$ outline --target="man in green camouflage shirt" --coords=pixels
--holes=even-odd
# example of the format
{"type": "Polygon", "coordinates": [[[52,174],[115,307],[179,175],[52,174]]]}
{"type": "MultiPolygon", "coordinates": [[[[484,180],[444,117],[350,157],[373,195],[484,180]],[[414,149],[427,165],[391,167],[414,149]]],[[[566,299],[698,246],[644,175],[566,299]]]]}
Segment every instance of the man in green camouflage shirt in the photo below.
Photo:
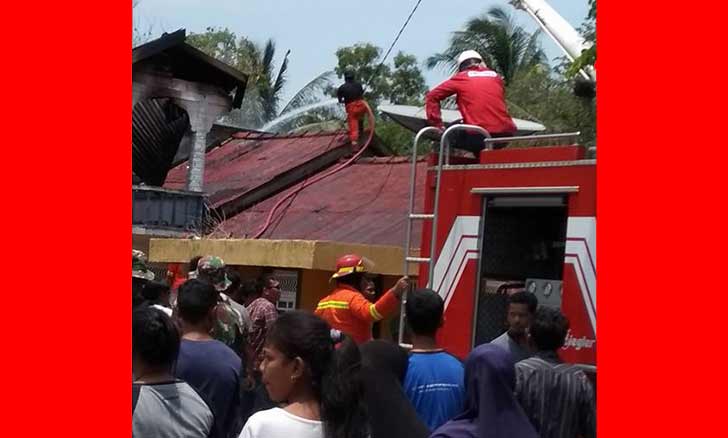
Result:
{"type": "Polygon", "coordinates": [[[219,303],[216,309],[216,322],[212,334],[214,338],[224,343],[232,349],[240,356],[243,352],[244,340],[246,336],[242,315],[231,305],[231,300],[224,292],[229,287],[231,283],[227,277],[224,261],[220,257],[212,256],[205,256],[200,259],[197,266],[196,276],[200,280],[211,283],[219,293],[219,303]]]}
{"type": "Polygon", "coordinates": [[[132,307],[134,308],[144,302],[144,299],[142,295],[142,290],[145,284],[155,279],[155,275],[148,267],[146,263],[147,259],[146,254],[141,251],[132,249],[132,307]]]}

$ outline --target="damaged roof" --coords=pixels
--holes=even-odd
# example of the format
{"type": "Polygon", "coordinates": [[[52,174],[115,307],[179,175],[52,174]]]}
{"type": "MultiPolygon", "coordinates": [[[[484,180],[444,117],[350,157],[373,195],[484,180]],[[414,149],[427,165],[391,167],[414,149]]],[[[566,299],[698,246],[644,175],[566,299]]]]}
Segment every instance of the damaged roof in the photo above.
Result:
{"type": "Polygon", "coordinates": [[[229,92],[236,88],[238,89],[233,104],[234,109],[239,107],[243,97],[248,75],[208,55],[196,48],[186,43],[186,29],[180,29],[172,33],[165,33],[159,38],[148,42],[132,49],[132,64],[133,70],[154,64],[156,70],[162,69],[177,78],[195,82],[200,82],[214,84],[229,92]]]}
{"type": "MultiPolygon", "coordinates": [[[[340,158],[352,152],[346,134],[342,132],[326,133],[305,133],[293,135],[281,135],[247,132],[241,132],[206,154],[204,178],[204,189],[208,196],[208,201],[221,217],[229,217],[306,178],[336,162],[340,158]]],[[[184,189],[188,170],[188,163],[184,162],[169,171],[164,187],[172,189],[184,189]]]]}
{"type": "MultiPolygon", "coordinates": [[[[404,246],[409,193],[410,164],[405,157],[360,158],[356,163],[304,189],[283,204],[277,212],[271,225],[261,237],[269,239],[299,239],[404,246]]],[[[234,237],[244,237],[254,235],[265,222],[270,211],[280,198],[297,188],[291,187],[285,191],[267,199],[224,221],[218,228],[217,233],[234,237]]],[[[422,212],[426,171],[426,162],[422,159],[417,166],[416,212],[422,212]]],[[[421,221],[414,221],[412,233],[412,248],[419,247],[421,228],[421,221]]]]}

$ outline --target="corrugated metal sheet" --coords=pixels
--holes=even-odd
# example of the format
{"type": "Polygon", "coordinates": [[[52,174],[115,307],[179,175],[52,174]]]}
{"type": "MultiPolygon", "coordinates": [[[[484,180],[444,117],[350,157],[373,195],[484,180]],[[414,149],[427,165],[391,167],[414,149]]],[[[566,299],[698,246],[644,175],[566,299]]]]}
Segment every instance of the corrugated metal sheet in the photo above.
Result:
{"type": "MultiPolygon", "coordinates": [[[[356,163],[329,177],[304,189],[280,208],[271,226],[262,237],[271,239],[303,239],[403,246],[409,195],[409,181],[410,165],[405,158],[398,157],[361,159],[356,163]]],[[[291,188],[223,222],[218,230],[221,234],[243,237],[252,235],[263,225],[270,210],[279,199],[294,188],[291,188]]],[[[422,212],[426,165],[425,161],[419,161],[417,170],[416,211],[422,212]]],[[[415,221],[413,231],[413,247],[419,247],[421,222],[415,221]]]]}
{"type": "Polygon", "coordinates": [[[201,226],[204,212],[204,195],[198,192],[186,192],[166,190],[154,187],[146,187],[132,186],[132,225],[155,228],[182,230],[199,230],[201,226]]]}
{"type": "MultiPolygon", "coordinates": [[[[269,134],[241,133],[219,147],[207,153],[204,178],[204,189],[212,206],[217,207],[255,190],[283,174],[316,158],[329,151],[347,146],[348,140],[345,133],[331,133],[303,134],[288,136],[278,136],[269,134]]],[[[164,187],[175,189],[184,189],[187,175],[187,163],[185,162],[169,171],[164,187]]]]}
{"type": "Polygon", "coordinates": [[[186,112],[166,98],[160,98],[138,102],[134,107],[132,113],[132,159],[133,171],[146,185],[157,186],[162,185],[171,166],[181,140],[189,128],[189,120],[186,112]]]}

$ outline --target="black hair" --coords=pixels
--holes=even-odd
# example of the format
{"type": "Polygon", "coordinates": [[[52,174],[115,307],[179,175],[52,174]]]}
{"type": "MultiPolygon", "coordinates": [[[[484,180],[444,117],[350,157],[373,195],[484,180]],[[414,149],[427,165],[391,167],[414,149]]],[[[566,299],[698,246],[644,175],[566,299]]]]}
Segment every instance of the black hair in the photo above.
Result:
{"type": "Polygon", "coordinates": [[[361,281],[365,274],[361,272],[354,272],[349,274],[342,277],[336,279],[337,282],[345,284],[359,290],[361,286],[361,281]]]}
{"type": "Polygon", "coordinates": [[[304,362],[311,380],[312,389],[321,406],[321,419],[324,425],[324,438],[358,438],[366,436],[366,414],[362,403],[363,391],[360,372],[361,368],[361,356],[355,343],[345,335],[336,350],[329,324],[314,314],[303,311],[289,311],[279,316],[269,331],[266,340],[266,344],[273,346],[291,360],[298,357],[304,362]]]}
{"type": "Polygon", "coordinates": [[[242,280],[240,273],[235,269],[227,267],[226,271],[226,275],[231,284],[228,289],[228,291],[236,291],[241,285],[242,280]]]}
{"type": "Polygon", "coordinates": [[[263,289],[265,289],[271,281],[278,281],[275,276],[276,275],[270,274],[263,274],[256,280],[255,285],[255,295],[253,296],[259,297],[263,295],[263,289]]]}
{"type": "Polygon", "coordinates": [[[546,306],[540,306],[536,312],[530,325],[529,332],[532,340],[538,350],[547,351],[557,350],[563,346],[570,326],[569,321],[559,309],[546,306]]]}
{"type": "Polygon", "coordinates": [[[181,319],[186,322],[192,324],[196,324],[202,321],[216,305],[218,301],[219,294],[211,284],[197,279],[193,279],[185,282],[179,288],[177,300],[177,308],[181,319]]]}
{"type": "Polygon", "coordinates": [[[431,289],[422,288],[416,290],[408,295],[405,307],[405,313],[408,324],[412,332],[418,335],[434,336],[440,326],[444,309],[444,303],[441,296],[431,289]]]}
{"type": "Polygon", "coordinates": [[[132,277],[132,307],[133,309],[139,306],[145,302],[143,295],[143,291],[144,287],[149,281],[145,279],[140,278],[132,277]]]}
{"type": "Polygon", "coordinates": [[[508,297],[508,304],[526,304],[530,314],[534,314],[536,312],[538,305],[538,301],[537,297],[533,294],[529,292],[525,291],[521,291],[513,294],[508,297]]]}
{"type": "Polygon", "coordinates": [[[170,287],[165,283],[157,281],[151,281],[146,283],[143,287],[141,292],[144,299],[151,302],[155,303],[159,301],[162,296],[170,292],[170,287]]]}
{"type": "Polygon", "coordinates": [[[199,261],[202,257],[203,256],[195,256],[190,259],[190,261],[188,267],[188,272],[193,272],[197,270],[198,265],[199,261]]]}
{"type": "Polygon", "coordinates": [[[255,279],[247,279],[242,281],[240,289],[240,293],[241,297],[246,299],[249,297],[255,297],[259,296],[259,288],[258,286],[260,282],[255,279]]]}
{"type": "Polygon", "coordinates": [[[144,364],[154,367],[171,369],[179,351],[180,345],[180,335],[174,323],[164,312],[152,307],[141,307],[133,311],[132,318],[132,354],[140,359],[144,364]]]}
{"type": "Polygon", "coordinates": [[[459,66],[459,71],[463,71],[468,68],[474,65],[481,63],[482,61],[476,58],[469,58],[461,63],[459,66]]]}
{"type": "Polygon", "coordinates": [[[261,291],[263,290],[262,289],[266,288],[271,281],[278,281],[276,277],[273,274],[269,273],[268,274],[264,274],[260,279],[261,283],[261,291]]]}
{"type": "Polygon", "coordinates": [[[355,79],[355,75],[353,71],[348,70],[344,72],[344,77],[345,81],[354,81],[355,79]]]}

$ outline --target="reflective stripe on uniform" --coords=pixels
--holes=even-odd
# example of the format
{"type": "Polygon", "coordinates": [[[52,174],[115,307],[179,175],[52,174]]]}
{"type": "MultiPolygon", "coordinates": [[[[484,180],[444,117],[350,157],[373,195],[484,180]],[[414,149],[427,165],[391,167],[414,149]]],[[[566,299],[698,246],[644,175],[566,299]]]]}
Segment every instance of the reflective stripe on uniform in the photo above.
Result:
{"type": "Polygon", "coordinates": [[[350,304],[346,301],[342,301],[331,300],[319,302],[317,306],[317,310],[322,309],[327,309],[331,308],[336,309],[348,309],[350,304]]]}
{"type": "Polygon", "coordinates": [[[383,317],[377,310],[375,305],[373,304],[371,304],[369,308],[370,313],[372,317],[375,321],[378,321],[383,319],[383,317]]]}

